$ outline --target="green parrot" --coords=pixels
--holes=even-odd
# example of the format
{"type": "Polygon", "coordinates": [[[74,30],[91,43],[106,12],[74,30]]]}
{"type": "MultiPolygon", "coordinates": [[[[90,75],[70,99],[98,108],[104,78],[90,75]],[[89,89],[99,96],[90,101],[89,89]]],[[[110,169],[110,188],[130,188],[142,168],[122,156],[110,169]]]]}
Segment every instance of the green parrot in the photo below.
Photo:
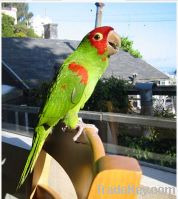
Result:
{"type": "MultiPolygon", "coordinates": [[[[86,102],[91,95],[98,81],[108,66],[108,62],[110,55],[114,54],[118,51],[121,41],[119,35],[115,32],[113,28],[108,26],[104,26],[102,27],[98,27],[93,30],[86,35],[81,42],[77,48],[64,62],[57,73],[55,80],[52,83],[50,88],[45,102],[43,107],[42,107],[38,118],[38,122],[36,127],[31,150],[17,187],[18,189],[23,184],[29,173],[31,173],[34,167],[36,161],[42,148],[45,141],[48,136],[52,131],[53,127],[61,120],[62,120],[68,128],[75,129],[80,126],[81,122],[79,122],[78,114],[79,110],[83,108],[86,102]]],[[[82,124],[79,133],[73,138],[75,142],[83,130],[86,126],[82,124]]]]}

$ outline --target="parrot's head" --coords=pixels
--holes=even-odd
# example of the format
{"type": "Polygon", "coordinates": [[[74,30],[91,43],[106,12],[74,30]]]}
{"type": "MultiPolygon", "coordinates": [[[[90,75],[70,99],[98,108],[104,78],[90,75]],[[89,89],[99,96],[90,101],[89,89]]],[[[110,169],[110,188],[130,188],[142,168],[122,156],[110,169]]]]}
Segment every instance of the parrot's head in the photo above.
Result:
{"type": "Polygon", "coordinates": [[[104,26],[102,27],[98,27],[91,31],[87,36],[91,45],[97,49],[97,53],[100,55],[106,54],[109,58],[109,56],[114,54],[118,51],[121,44],[121,40],[120,36],[116,33],[112,27],[108,26],[104,26]]]}

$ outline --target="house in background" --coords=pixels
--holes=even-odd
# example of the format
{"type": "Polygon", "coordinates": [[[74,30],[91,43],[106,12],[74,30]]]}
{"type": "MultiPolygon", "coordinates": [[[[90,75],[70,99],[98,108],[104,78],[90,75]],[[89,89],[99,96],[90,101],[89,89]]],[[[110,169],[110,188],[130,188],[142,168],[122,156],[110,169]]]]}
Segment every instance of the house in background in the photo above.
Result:
{"type": "MultiPolygon", "coordinates": [[[[18,38],[2,38],[2,71],[3,97],[3,103],[21,104],[25,104],[28,97],[28,91],[34,88],[39,88],[44,83],[49,83],[53,78],[55,74],[57,69],[62,65],[64,60],[76,49],[80,42],[71,40],[61,40],[55,39],[57,36],[56,31],[57,27],[56,24],[49,24],[45,26],[45,35],[47,39],[18,38]],[[14,89],[18,90],[18,99],[15,99],[16,95],[11,94],[14,89]],[[7,86],[14,87],[9,90],[11,92],[7,92],[7,86]]],[[[143,60],[139,58],[135,58],[128,53],[120,49],[120,52],[110,57],[110,64],[103,77],[108,78],[112,76],[122,79],[130,80],[130,78],[137,74],[136,82],[154,82],[158,84],[162,81],[168,81],[169,77],[154,67],[147,63],[143,60]]]]}
{"type": "MultiPolygon", "coordinates": [[[[49,83],[53,78],[58,67],[60,67],[67,56],[71,54],[75,50],[79,43],[79,41],[49,39],[17,38],[2,38],[2,58],[3,62],[2,67],[3,85],[7,85],[14,86],[23,90],[27,91],[27,87],[30,89],[34,88],[38,88],[45,82],[49,83]],[[11,77],[11,82],[10,79],[6,77],[11,77]],[[13,82],[19,82],[16,84],[13,82]]],[[[112,75],[118,78],[123,79],[129,80],[129,77],[136,73],[138,82],[150,82],[150,81],[158,83],[163,80],[168,80],[169,77],[152,66],[139,58],[135,58],[126,52],[121,49],[119,53],[111,57],[110,61],[110,65],[103,76],[107,78],[111,77],[112,75]]],[[[25,100],[20,100],[19,103],[25,104],[25,100]]],[[[4,95],[2,99],[5,99],[4,95]]]]}
{"type": "MultiPolygon", "coordinates": [[[[2,73],[3,77],[3,85],[10,84],[6,77],[11,73],[16,75],[12,75],[12,79],[16,78],[20,79],[19,83],[24,84],[30,88],[35,88],[40,87],[41,84],[45,82],[50,82],[54,76],[55,72],[62,64],[65,59],[69,55],[75,50],[79,43],[79,41],[66,40],[44,39],[20,38],[2,38],[2,51],[3,69],[2,73]],[[8,75],[7,72],[7,67],[8,69],[8,75]]],[[[152,66],[139,58],[135,58],[128,53],[121,49],[118,54],[114,55],[110,58],[110,64],[108,68],[103,76],[107,78],[113,75],[118,78],[123,79],[129,80],[129,77],[136,73],[137,75],[137,81],[142,82],[146,82],[150,81],[158,83],[163,80],[169,80],[169,77],[152,66]]],[[[11,83],[11,86],[14,86],[14,83],[11,83]]]]}
{"type": "Polygon", "coordinates": [[[39,37],[44,38],[44,25],[52,23],[52,21],[49,17],[45,16],[46,17],[42,17],[39,15],[35,16],[31,19],[31,27],[32,27],[34,31],[39,37]]]}
{"type": "MultiPolygon", "coordinates": [[[[76,49],[80,42],[79,41],[54,39],[56,34],[56,31],[52,32],[56,26],[55,24],[51,24],[47,26],[46,31],[52,31],[45,34],[49,39],[44,39],[20,38],[2,38],[2,92],[3,90],[2,100],[3,104],[8,104],[24,106],[21,108],[25,108],[25,106],[34,106],[34,100],[38,100],[35,102],[36,106],[40,106],[41,103],[39,99],[34,99],[32,94],[33,89],[39,89],[42,85],[50,83],[55,75],[57,70],[63,63],[66,58],[76,49]]],[[[154,82],[158,84],[161,81],[165,81],[169,80],[169,77],[141,59],[139,58],[135,58],[127,52],[120,49],[120,52],[112,56],[111,56],[108,68],[102,77],[108,78],[112,76],[122,79],[128,80],[136,74],[137,78],[136,79],[137,82],[154,82]]],[[[8,121],[8,118],[12,119],[12,115],[7,115],[6,109],[4,109],[5,113],[3,115],[4,121],[8,121]]],[[[135,106],[139,113],[141,106],[139,109],[140,100],[136,100],[135,106]]],[[[30,121],[34,120],[32,118],[30,121]]]]}
{"type": "Polygon", "coordinates": [[[162,80],[160,83],[160,85],[176,85],[176,70],[173,75],[167,74],[166,74],[169,78],[170,79],[162,80]]]}
{"type": "Polygon", "coordinates": [[[4,14],[14,18],[14,24],[17,24],[17,8],[13,7],[5,7],[7,8],[2,8],[1,10],[1,14],[4,14]]]}

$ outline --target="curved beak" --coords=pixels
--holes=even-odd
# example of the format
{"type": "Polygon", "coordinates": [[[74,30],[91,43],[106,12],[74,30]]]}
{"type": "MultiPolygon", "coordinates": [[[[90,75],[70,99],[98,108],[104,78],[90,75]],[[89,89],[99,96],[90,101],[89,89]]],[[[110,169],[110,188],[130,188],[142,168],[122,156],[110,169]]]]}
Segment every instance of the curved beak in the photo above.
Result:
{"type": "Polygon", "coordinates": [[[109,32],[107,40],[107,44],[108,56],[112,55],[118,52],[119,50],[120,45],[121,47],[121,39],[119,35],[114,31],[113,30],[109,32]]]}

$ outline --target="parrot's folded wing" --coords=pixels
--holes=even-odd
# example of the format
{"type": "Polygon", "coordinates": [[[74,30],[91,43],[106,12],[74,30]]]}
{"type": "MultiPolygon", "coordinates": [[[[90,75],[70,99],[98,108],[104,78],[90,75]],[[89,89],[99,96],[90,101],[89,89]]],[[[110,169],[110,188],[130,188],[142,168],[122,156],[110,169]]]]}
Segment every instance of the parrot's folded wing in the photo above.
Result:
{"type": "Polygon", "coordinates": [[[54,81],[51,87],[47,98],[44,106],[40,115],[39,125],[46,124],[50,126],[54,126],[59,120],[59,119],[63,119],[69,110],[75,107],[80,101],[84,93],[84,91],[86,87],[86,82],[88,79],[87,72],[78,64],[76,64],[72,63],[72,67],[71,68],[71,64],[65,64],[57,77],[58,81],[54,81]]]}

